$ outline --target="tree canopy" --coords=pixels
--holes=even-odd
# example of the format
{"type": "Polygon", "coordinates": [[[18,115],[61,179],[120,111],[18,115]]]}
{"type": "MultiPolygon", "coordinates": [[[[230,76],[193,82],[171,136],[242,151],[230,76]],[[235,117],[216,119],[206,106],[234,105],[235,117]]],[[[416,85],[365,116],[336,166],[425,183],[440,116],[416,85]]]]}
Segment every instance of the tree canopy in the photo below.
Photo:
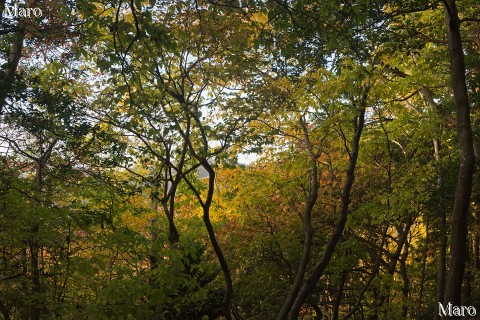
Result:
{"type": "Polygon", "coordinates": [[[0,1],[0,319],[346,319],[473,319],[480,310],[480,189],[478,173],[480,142],[480,4],[473,0],[415,1],[373,0],[147,0],[82,0],[0,1]]]}

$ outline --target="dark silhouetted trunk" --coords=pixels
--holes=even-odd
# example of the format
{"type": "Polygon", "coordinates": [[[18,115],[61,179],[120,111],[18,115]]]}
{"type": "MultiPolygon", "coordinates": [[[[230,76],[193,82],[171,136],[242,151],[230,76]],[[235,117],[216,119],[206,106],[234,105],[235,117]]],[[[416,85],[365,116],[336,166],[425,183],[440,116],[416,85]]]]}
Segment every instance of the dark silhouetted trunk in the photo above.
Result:
{"type": "Polygon", "coordinates": [[[368,92],[368,88],[363,92],[359,106],[358,113],[354,121],[354,134],[351,143],[351,149],[349,153],[349,163],[341,197],[341,207],[340,214],[338,218],[333,232],[327,245],[323,256],[315,266],[312,273],[307,279],[298,293],[296,298],[290,310],[290,314],[288,319],[297,319],[302,306],[307,298],[313,291],[318,281],[323,274],[331,259],[338,242],[343,233],[347,219],[350,201],[351,190],[355,179],[355,172],[359,151],[361,134],[364,126],[365,114],[368,92]]]}
{"type": "Polygon", "coordinates": [[[341,302],[343,295],[344,288],[348,273],[344,270],[341,275],[340,282],[338,288],[338,292],[337,292],[333,308],[333,313],[332,320],[338,320],[339,318],[339,313],[341,302]]]}
{"type": "Polygon", "coordinates": [[[310,257],[313,235],[313,229],[311,221],[312,212],[318,197],[319,184],[318,179],[318,171],[317,164],[318,152],[315,152],[312,144],[310,140],[307,126],[303,119],[300,119],[300,123],[302,128],[304,137],[303,141],[306,145],[310,163],[309,186],[303,217],[303,224],[305,232],[302,257],[293,283],[286,299],[280,311],[277,316],[277,320],[285,319],[302,285],[303,281],[310,257]]]}
{"type": "MultiPolygon", "coordinates": [[[[470,120],[470,109],[465,76],[465,65],[460,30],[460,21],[458,15],[456,4],[454,0],[444,0],[448,45],[451,63],[451,76],[452,86],[456,109],[457,127],[457,131],[460,150],[460,164],[455,194],[455,199],[453,211],[451,219],[450,266],[445,293],[445,302],[450,302],[456,306],[461,305],[461,292],[465,269],[465,263],[467,256],[467,251],[468,213],[470,202],[474,164],[473,138],[470,120]]],[[[452,319],[457,317],[446,317],[452,319]]]]}
{"type": "Polygon", "coordinates": [[[10,45],[10,49],[6,66],[0,73],[0,114],[2,113],[5,103],[6,99],[12,88],[15,77],[17,67],[22,55],[23,43],[25,34],[24,30],[18,30],[15,34],[12,44],[10,45]]]}
{"type": "Polygon", "coordinates": [[[222,250],[218,242],[212,225],[210,219],[210,209],[213,197],[215,184],[215,171],[206,159],[202,159],[201,164],[209,174],[208,179],[208,187],[207,196],[204,202],[201,203],[203,211],[203,220],[206,227],[209,238],[222,270],[224,276],[225,284],[223,304],[223,311],[225,319],[230,320],[232,319],[231,312],[231,302],[233,294],[233,284],[230,271],[222,250]]]}

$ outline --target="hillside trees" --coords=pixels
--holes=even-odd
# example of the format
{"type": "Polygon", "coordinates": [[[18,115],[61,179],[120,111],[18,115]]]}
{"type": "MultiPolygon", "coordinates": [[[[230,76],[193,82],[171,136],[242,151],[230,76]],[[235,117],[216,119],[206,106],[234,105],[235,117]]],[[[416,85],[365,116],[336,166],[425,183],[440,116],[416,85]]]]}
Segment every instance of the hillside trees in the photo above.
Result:
{"type": "Polygon", "coordinates": [[[18,75],[25,71],[23,67],[19,68],[19,64],[23,56],[29,58],[32,54],[36,56],[47,55],[52,54],[51,48],[55,46],[62,47],[65,49],[64,55],[67,56],[71,48],[76,46],[69,41],[73,42],[78,38],[79,30],[73,28],[82,24],[82,15],[72,14],[72,12],[79,12],[83,2],[71,2],[58,0],[46,2],[36,1],[27,1],[23,4],[18,4],[7,1],[0,1],[1,55],[1,72],[2,76],[0,84],[0,111],[2,111],[18,81],[18,75]],[[5,9],[7,6],[11,9],[12,5],[17,5],[19,9],[25,7],[36,8],[42,11],[42,17],[35,17],[9,16],[5,9]]]}
{"type": "MultiPolygon", "coordinates": [[[[310,250],[313,233],[310,225],[311,213],[315,205],[318,189],[318,185],[316,181],[308,189],[310,193],[306,206],[304,219],[305,229],[304,253],[298,269],[297,275],[285,302],[277,318],[284,319],[288,316],[293,319],[298,317],[300,310],[306,299],[310,295],[319,279],[328,265],[344,229],[350,201],[350,194],[354,179],[354,173],[358,156],[360,139],[365,119],[365,113],[368,106],[368,93],[372,84],[362,72],[356,73],[349,73],[349,69],[357,69],[356,63],[370,64],[370,72],[376,68],[375,63],[369,56],[370,52],[367,42],[363,42],[361,38],[367,30],[362,28],[366,25],[366,19],[358,9],[362,6],[355,7],[341,6],[340,8],[327,6],[319,7],[314,3],[301,3],[293,2],[292,5],[286,3],[270,9],[269,15],[273,29],[271,37],[266,39],[266,43],[274,43],[274,48],[281,47],[281,55],[274,54],[283,68],[276,70],[279,75],[294,79],[304,72],[314,72],[328,61],[328,54],[332,57],[329,63],[338,67],[339,78],[348,81],[352,78],[351,88],[354,92],[358,92],[358,97],[354,98],[355,94],[347,91],[339,93],[339,99],[351,100],[358,113],[353,116],[353,136],[351,140],[344,132],[341,124],[339,130],[344,140],[345,148],[350,160],[348,167],[341,197],[342,201],[338,220],[324,253],[317,263],[308,277],[305,275],[307,266],[310,259],[310,250]],[[331,46],[333,39],[337,40],[342,39],[343,48],[331,46]],[[341,25],[334,21],[340,17],[345,22],[341,25]],[[300,45],[294,43],[293,39],[298,39],[300,45]],[[290,24],[285,24],[286,19],[290,20],[290,24]]],[[[314,146],[308,141],[304,141],[309,146],[312,164],[312,172],[316,172],[316,158],[313,152],[314,146]]],[[[319,107],[314,105],[307,106],[314,109],[319,107]]],[[[372,16],[372,21],[377,17],[372,16]]]]}
{"type": "Polygon", "coordinates": [[[15,292],[22,298],[9,300],[4,308],[5,318],[22,315],[31,319],[40,319],[43,314],[52,314],[60,301],[64,301],[69,280],[69,263],[72,257],[71,246],[74,241],[72,233],[72,219],[69,206],[57,197],[57,191],[75,184],[81,177],[81,173],[74,167],[80,162],[73,158],[78,147],[91,127],[86,121],[81,111],[81,104],[71,95],[82,91],[70,86],[72,82],[65,79],[54,78],[58,75],[58,64],[47,64],[30,69],[28,74],[24,73],[22,77],[23,90],[17,90],[13,98],[3,111],[1,140],[3,149],[3,169],[6,174],[3,187],[6,196],[3,200],[2,224],[6,237],[3,242],[5,270],[8,270],[8,276],[2,280],[6,285],[4,290],[15,292]],[[50,81],[60,85],[55,89],[48,87],[44,81],[46,75],[50,81]]]}
{"type": "MultiPolygon", "coordinates": [[[[391,29],[384,33],[376,28],[380,23],[389,24],[389,19],[403,16],[409,12],[419,12],[431,10],[438,10],[438,7],[429,5],[425,6],[419,4],[413,3],[407,8],[397,8],[395,3],[392,3],[391,11],[389,11],[389,3],[378,3],[368,4],[365,12],[360,11],[364,4],[360,3],[351,8],[352,18],[348,19],[349,8],[345,5],[338,11],[342,16],[344,21],[351,22],[350,28],[346,30],[337,27],[334,32],[337,34],[337,39],[354,30],[355,34],[350,37],[350,39],[356,39],[355,44],[351,48],[347,45],[352,43],[346,40],[345,47],[353,49],[351,55],[361,59],[368,59],[369,56],[376,55],[377,60],[384,60],[379,63],[385,66],[387,72],[392,69],[390,63],[386,61],[386,57],[382,57],[383,52],[376,53],[371,49],[381,45],[384,34],[388,35],[391,29]],[[375,8],[381,8],[381,9],[375,12],[375,8]],[[363,34],[365,38],[361,38],[363,34]],[[380,4],[380,7],[375,6],[380,4]],[[362,42],[365,39],[369,40],[362,42]]],[[[289,15],[291,22],[286,28],[289,35],[293,37],[297,36],[303,32],[307,32],[311,37],[312,41],[321,41],[316,45],[308,48],[316,47],[318,51],[328,52],[328,30],[322,34],[323,37],[315,36],[319,29],[325,28],[329,25],[328,18],[320,18],[324,26],[320,26],[312,21],[311,25],[315,25],[317,30],[311,29],[307,26],[302,25],[304,20],[298,17],[310,18],[309,14],[314,15],[321,16],[322,12],[325,7],[320,8],[316,11],[312,10],[314,3],[305,10],[301,3],[297,7],[295,1],[291,6],[286,4],[280,6],[276,12],[280,12],[284,11],[285,16],[289,15]],[[322,40],[327,42],[321,45],[322,40]]],[[[434,106],[428,87],[423,84],[422,90],[427,100],[434,106]]],[[[468,163],[467,167],[472,168],[473,162],[473,153],[469,151],[469,156],[463,159],[468,163]]],[[[463,191],[458,193],[458,197],[465,197],[469,195],[468,188],[463,191]]],[[[334,52],[340,57],[339,61],[342,61],[342,55],[348,55],[345,50],[334,52]]],[[[471,185],[468,179],[458,178],[467,185],[471,185]]],[[[292,57],[301,57],[300,60],[305,59],[303,55],[297,56],[293,53],[292,57]]],[[[462,211],[465,216],[468,211],[467,206],[462,211]]],[[[392,70],[397,74],[403,75],[399,73],[397,67],[392,70]]],[[[338,12],[333,9],[328,12],[331,16],[333,12],[338,12]]],[[[467,233],[464,229],[461,233],[465,237],[467,233]]],[[[466,241],[461,241],[464,249],[466,245],[466,241]]],[[[286,26],[279,22],[280,29],[286,26]]],[[[466,83],[461,79],[455,83],[466,83]]],[[[292,52],[285,49],[286,54],[291,54],[292,52]]],[[[421,42],[416,43],[423,46],[426,44],[421,42]]],[[[466,222],[466,216],[460,220],[466,222]]],[[[451,241],[456,242],[454,235],[451,241]]],[[[460,273],[453,271],[457,276],[460,273]]],[[[455,57],[463,54],[458,53],[455,57]]],[[[464,258],[459,260],[465,261],[464,258]]],[[[408,29],[408,25],[404,28],[408,29]]],[[[292,61],[286,59],[284,61],[292,61]]],[[[418,33],[418,30],[413,31],[418,33]]],[[[280,19],[279,21],[285,21],[280,19]]],[[[457,291],[457,297],[459,296],[457,291]]]]}
{"type": "Polygon", "coordinates": [[[0,153],[1,157],[0,218],[2,258],[0,312],[5,319],[82,318],[189,319],[206,318],[249,319],[429,319],[438,316],[438,302],[478,305],[479,238],[478,233],[478,188],[472,175],[478,138],[478,20],[475,1],[214,1],[101,1],[47,2],[42,9],[61,8],[42,20],[3,19],[0,153]],[[244,151],[258,152],[258,160],[242,165],[244,151]]]}
{"type": "MultiPolygon", "coordinates": [[[[105,51],[105,56],[97,58],[97,65],[106,72],[114,71],[118,74],[108,74],[106,79],[108,87],[101,93],[96,103],[95,116],[98,120],[115,127],[131,143],[126,149],[136,161],[135,167],[131,162],[118,163],[151,187],[152,203],[159,203],[168,220],[169,230],[168,238],[173,246],[179,241],[180,235],[175,224],[176,199],[179,186],[183,183],[190,188],[203,211],[203,220],[211,243],[225,277],[224,315],[230,319],[230,302],[233,291],[229,268],[216,238],[210,217],[210,210],[213,200],[215,175],[214,164],[238,137],[238,131],[259,112],[244,105],[238,97],[242,88],[245,76],[239,70],[248,71],[248,66],[242,61],[250,58],[242,50],[247,47],[248,34],[252,32],[235,12],[212,10],[213,6],[209,3],[163,2],[151,6],[135,3],[114,5],[102,13],[97,32],[102,34],[103,42],[91,46],[105,51]],[[208,177],[205,186],[194,174],[202,167],[208,177]],[[111,94],[116,105],[107,104],[103,97],[111,94]],[[223,40],[226,34],[236,37],[228,43],[223,40]],[[240,37],[239,29],[245,32],[240,37]]],[[[158,260],[157,253],[152,252],[152,265],[158,260]]],[[[157,235],[153,235],[154,242],[157,235]]]]}

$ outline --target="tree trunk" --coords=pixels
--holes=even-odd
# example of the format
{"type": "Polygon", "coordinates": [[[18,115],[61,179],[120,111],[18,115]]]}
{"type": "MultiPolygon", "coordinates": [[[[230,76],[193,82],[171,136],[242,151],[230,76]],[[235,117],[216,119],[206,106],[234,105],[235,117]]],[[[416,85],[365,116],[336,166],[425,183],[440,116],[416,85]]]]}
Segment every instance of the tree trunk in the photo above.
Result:
{"type": "Polygon", "coordinates": [[[409,306],[410,281],[409,279],[407,271],[407,266],[406,261],[408,257],[409,249],[409,244],[408,239],[405,244],[405,248],[402,254],[402,256],[399,262],[400,264],[400,272],[403,282],[401,290],[402,290],[402,318],[407,319],[408,312],[409,306]]]}
{"type": "MultiPolygon", "coordinates": [[[[34,300],[30,307],[30,320],[36,320],[40,319],[42,313],[46,311],[45,307],[39,304],[41,301],[40,296],[43,291],[40,276],[41,276],[39,258],[39,254],[42,250],[42,246],[37,237],[41,226],[38,221],[33,221],[30,227],[31,235],[28,241],[30,256],[31,277],[32,285],[31,291],[34,297],[34,300]]],[[[56,137],[48,143],[46,150],[36,160],[36,169],[35,182],[38,199],[40,201],[44,200],[44,170],[51,156],[53,149],[60,138],[56,137]]],[[[41,201],[38,206],[42,206],[41,201]]]]}
{"type": "Polygon", "coordinates": [[[423,299],[423,295],[425,282],[426,269],[427,259],[427,254],[429,242],[429,219],[427,215],[425,225],[426,234],[423,251],[422,254],[422,267],[421,271],[420,284],[419,295],[417,304],[416,317],[417,320],[421,320],[421,315],[423,299]]]}
{"type": "MultiPolygon", "coordinates": [[[[461,293],[462,285],[465,269],[465,261],[467,257],[468,212],[472,187],[472,179],[474,167],[474,161],[473,138],[470,120],[470,108],[466,83],[464,55],[462,46],[460,30],[460,21],[458,15],[456,4],[454,0],[444,0],[448,45],[451,63],[451,76],[452,86],[456,109],[457,127],[456,125],[460,149],[460,166],[457,181],[454,206],[451,220],[450,267],[445,294],[445,303],[451,302],[455,306],[461,305],[461,293]]],[[[447,319],[452,319],[456,317],[447,317],[447,319]]]]}
{"type": "MultiPolygon", "coordinates": [[[[39,320],[42,308],[39,304],[40,301],[39,296],[42,292],[42,288],[40,278],[39,258],[38,260],[39,252],[39,245],[37,241],[33,238],[38,231],[38,228],[36,230],[32,230],[33,236],[31,240],[29,240],[29,249],[30,253],[31,267],[32,293],[34,296],[33,302],[31,302],[30,311],[30,320],[39,320]]],[[[38,227],[38,225],[33,226],[38,227]]]]}
{"type": "Polygon", "coordinates": [[[18,30],[15,34],[12,44],[11,44],[7,62],[5,69],[1,71],[0,84],[0,114],[2,114],[5,103],[7,97],[12,87],[14,81],[17,68],[19,62],[22,54],[23,44],[25,34],[24,30],[18,30]]]}
{"type": "MultiPolygon", "coordinates": [[[[394,277],[397,267],[397,263],[403,259],[406,259],[408,252],[408,234],[410,233],[410,229],[414,221],[410,214],[404,227],[397,225],[396,228],[398,234],[398,238],[395,242],[397,246],[394,252],[388,255],[390,259],[386,265],[388,274],[390,278],[394,277]]],[[[377,295],[372,304],[372,309],[377,310],[375,313],[378,317],[379,312],[386,301],[388,302],[390,299],[391,289],[391,285],[387,281],[384,288],[382,288],[382,292],[377,295]]],[[[386,310],[386,315],[388,320],[388,310],[386,310]]],[[[401,276],[406,276],[406,274],[401,274],[401,276]]]]}
{"type": "MultiPolygon", "coordinates": [[[[382,261],[382,257],[389,227],[389,224],[387,223],[384,228],[382,236],[382,240],[380,245],[378,248],[378,254],[376,258],[375,264],[371,273],[370,277],[358,296],[354,305],[354,307],[341,319],[345,320],[357,314],[363,300],[365,294],[369,289],[372,283],[378,275],[382,261]]],[[[376,301],[376,298],[373,300],[376,301]]]]}
{"type": "Polygon", "coordinates": [[[208,188],[206,200],[202,203],[203,215],[203,220],[206,227],[209,238],[222,270],[224,276],[225,284],[223,304],[223,312],[226,320],[231,320],[232,318],[230,310],[231,308],[231,302],[233,294],[233,284],[230,271],[222,250],[218,242],[212,225],[210,219],[210,209],[213,197],[215,184],[215,171],[206,159],[202,159],[202,166],[205,168],[209,175],[208,180],[208,188]]]}
{"type": "Polygon", "coordinates": [[[318,281],[323,274],[331,259],[337,244],[344,230],[348,214],[351,190],[355,179],[355,170],[359,152],[360,140],[361,134],[364,126],[366,102],[368,94],[368,88],[363,92],[358,112],[354,123],[354,135],[351,146],[350,158],[345,181],[342,192],[341,199],[342,200],[340,214],[337,220],[334,231],[328,243],[325,251],[321,259],[315,266],[312,273],[308,278],[298,293],[296,298],[290,310],[290,314],[288,319],[297,319],[302,306],[307,298],[314,289],[318,281]]]}
{"type": "Polygon", "coordinates": [[[338,320],[339,318],[339,311],[343,294],[345,284],[347,279],[347,275],[348,275],[347,271],[343,271],[341,275],[340,282],[338,287],[338,291],[336,296],[333,308],[333,313],[332,320],[338,320]]]}
{"type": "Polygon", "coordinates": [[[277,320],[285,319],[288,315],[288,313],[295,299],[302,284],[310,257],[311,248],[313,236],[313,229],[311,221],[312,212],[318,197],[318,193],[319,187],[317,162],[318,154],[314,152],[312,144],[309,137],[307,126],[302,118],[300,122],[303,132],[304,138],[304,142],[307,147],[307,151],[310,159],[310,165],[309,186],[308,195],[304,210],[303,223],[305,232],[302,257],[293,283],[290,289],[286,299],[280,311],[277,316],[277,320]]]}
{"type": "Polygon", "coordinates": [[[168,221],[168,225],[169,229],[168,234],[168,238],[171,244],[174,244],[178,242],[180,237],[177,229],[174,222],[174,196],[173,194],[169,201],[171,203],[170,207],[166,202],[162,201],[162,206],[167,217],[168,221]]]}

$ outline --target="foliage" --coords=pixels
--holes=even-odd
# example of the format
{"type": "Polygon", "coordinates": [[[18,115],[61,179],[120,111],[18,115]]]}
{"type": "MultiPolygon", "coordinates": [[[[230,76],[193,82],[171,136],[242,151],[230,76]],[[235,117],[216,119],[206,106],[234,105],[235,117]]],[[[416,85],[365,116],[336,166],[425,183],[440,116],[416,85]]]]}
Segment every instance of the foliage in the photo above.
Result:
{"type": "MultiPolygon", "coordinates": [[[[0,4],[0,311],[2,319],[410,319],[437,319],[437,300],[443,300],[447,272],[456,268],[446,257],[457,253],[446,245],[456,239],[454,207],[459,198],[455,193],[465,160],[462,119],[470,118],[477,168],[479,144],[479,6],[476,0],[420,1],[366,0],[211,1],[205,0],[66,1],[53,0],[41,3],[27,1],[19,6],[39,5],[44,16],[30,19],[5,15],[5,1],[0,4]],[[471,109],[467,116],[459,112],[458,89],[449,83],[455,61],[450,60],[445,17],[452,2],[458,8],[467,98],[471,109]]],[[[462,297],[464,304],[479,307],[480,234],[478,171],[471,182],[472,195],[464,211],[468,228],[462,297]]]]}

